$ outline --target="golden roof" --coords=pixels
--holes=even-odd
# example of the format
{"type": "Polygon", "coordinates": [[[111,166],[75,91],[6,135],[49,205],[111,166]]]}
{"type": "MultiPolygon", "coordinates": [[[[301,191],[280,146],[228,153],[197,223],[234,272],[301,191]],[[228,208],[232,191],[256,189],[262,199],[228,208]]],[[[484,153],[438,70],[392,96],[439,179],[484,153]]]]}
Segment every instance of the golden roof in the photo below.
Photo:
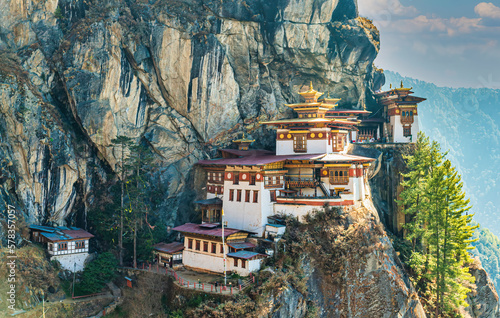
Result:
{"type": "Polygon", "coordinates": [[[255,141],[255,140],[246,139],[245,137],[245,133],[243,133],[243,137],[241,139],[233,140],[232,141],[232,142],[239,143],[251,143],[255,141]]]}
{"type": "Polygon", "coordinates": [[[311,99],[314,100],[315,103],[319,97],[324,94],[323,92],[319,92],[313,89],[312,81],[311,80],[309,88],[307,91],[303,92],[298,92],[298,94],[299,94],[306,99],[306,102],[311,99]]]}

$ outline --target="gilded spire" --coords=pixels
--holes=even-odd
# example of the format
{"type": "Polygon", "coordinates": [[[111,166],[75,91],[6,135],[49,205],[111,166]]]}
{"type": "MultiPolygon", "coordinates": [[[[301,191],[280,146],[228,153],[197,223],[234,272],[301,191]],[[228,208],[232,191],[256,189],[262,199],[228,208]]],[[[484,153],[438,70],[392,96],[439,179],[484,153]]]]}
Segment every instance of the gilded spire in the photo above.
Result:
{"type": "Polygon", "coordinates": [[[403,81],[401,79],[401,88],[404,88],[403,81]]]}
{"type": "Polygon", "coordinates": [[[392,84],[390,84],[390,89],[392,89],[392,84]]]}
{"type": "Polygon", "coordinates": [[[313,87],[312,81],[310,81],[309,92],[312,92],[314,90],[313,87]]]}

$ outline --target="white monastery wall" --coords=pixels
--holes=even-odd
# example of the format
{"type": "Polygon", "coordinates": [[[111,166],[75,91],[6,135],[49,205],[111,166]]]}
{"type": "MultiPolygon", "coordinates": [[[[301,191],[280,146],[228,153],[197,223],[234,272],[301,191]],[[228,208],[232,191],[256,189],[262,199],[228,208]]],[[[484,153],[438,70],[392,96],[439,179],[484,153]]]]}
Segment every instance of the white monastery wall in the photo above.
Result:
{"type": "Polygon", "coordinates": [[[86,260],[89,255],[88,253],[73,253],[75,254],[70,254],[53,256],[49,259],[51,260],[55,260],[59,261],[62,267],[63,268],[67,270],[74,271],[76,268],[76,271],[81,271],[84,269],[84,265],[86,260]]]}

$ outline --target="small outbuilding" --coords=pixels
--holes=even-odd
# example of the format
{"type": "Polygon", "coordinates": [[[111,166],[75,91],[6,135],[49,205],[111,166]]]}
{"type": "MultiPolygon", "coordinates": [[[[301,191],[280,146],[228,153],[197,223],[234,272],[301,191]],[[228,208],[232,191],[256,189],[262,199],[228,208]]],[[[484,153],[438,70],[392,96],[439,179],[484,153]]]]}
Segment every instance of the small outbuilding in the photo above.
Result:
{"type": "Polygon", "coordinates": [[[179,242],[165,243],[161,242],[153,246],[154,253],[157,255],[157,260],[159,265],[164,267],[168,266],[172,267],[176,264],[182,263],[182,256],[184,248],[184,244],[179,242]]]}
{"type": "Polygon", "coordinates": [[[50,256],[50,260],[57,260],[63,268],[72,271],[79,271],[83,270],[85,262],[89,255],[89,240],[95,236],[82,229],[75,227],[67,227],[61,226],[55,227],[35,225],[30,225],[29,227],[31,234],[31,241],[46,244],[47,251],[50,256]]]}

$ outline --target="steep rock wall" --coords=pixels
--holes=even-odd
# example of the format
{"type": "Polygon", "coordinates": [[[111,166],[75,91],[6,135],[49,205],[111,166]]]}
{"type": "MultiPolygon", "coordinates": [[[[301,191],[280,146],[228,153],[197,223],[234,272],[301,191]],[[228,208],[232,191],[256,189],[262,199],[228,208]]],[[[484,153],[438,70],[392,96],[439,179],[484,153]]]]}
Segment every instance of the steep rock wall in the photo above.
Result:
{"type": "Polygon", "coordinates": [[[147,140],[157,155],[159,170],[157,178],[169,187],[159,208],[166,223],[171,225],[187,220],[192,210],[190,203],[196,195],[192,166],[198,160],[212,155],[214,147],[223,146],[244,130],[258,140],[255,146],[273,148],[273,136],[258,126],[259,120],[289,116],[291,112],[282,104],[299,100],[296,92],[313,80],[316,88],[342,98],[343,106],[359,108],[372,102],[372,93],[383,81],[383,76],[373,70],[372,63],[379,49],[379,33],[367,20],[357,18],[357,5],[354,0],[248,1],[225,2],[200,0],[142,2],[138,1],[28,0],[6,0],[0,6],[0,35],[2,96],[0,188],[2,205],[15,201],[30,223],[74,223],[75,216],[82,216],[102,193],[95,189],[114,178],[118,153],[111,145],[112,139],[120,135],[147,140]]]}

